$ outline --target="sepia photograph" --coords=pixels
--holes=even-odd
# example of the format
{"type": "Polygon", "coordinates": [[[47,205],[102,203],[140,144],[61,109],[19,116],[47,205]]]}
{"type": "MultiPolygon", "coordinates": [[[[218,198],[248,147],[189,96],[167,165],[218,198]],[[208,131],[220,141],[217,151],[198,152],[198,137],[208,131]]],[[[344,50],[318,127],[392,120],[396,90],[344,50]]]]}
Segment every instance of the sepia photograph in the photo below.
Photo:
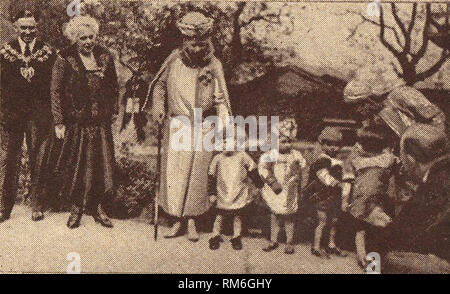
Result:
{"type": "Polygon", "coordinates": [[[0,273],[105,274],[109,273],[178,274],[172,288],[211,291],[221,289],[277,289],[277,274],[450,274],[450,132],[448,124],[450,112],[450,4],[446,1],[293,1],[57,0],[1,0],[0,9],[0,273]],[[193,274],[228,274],[210,280],[193,274]]]}

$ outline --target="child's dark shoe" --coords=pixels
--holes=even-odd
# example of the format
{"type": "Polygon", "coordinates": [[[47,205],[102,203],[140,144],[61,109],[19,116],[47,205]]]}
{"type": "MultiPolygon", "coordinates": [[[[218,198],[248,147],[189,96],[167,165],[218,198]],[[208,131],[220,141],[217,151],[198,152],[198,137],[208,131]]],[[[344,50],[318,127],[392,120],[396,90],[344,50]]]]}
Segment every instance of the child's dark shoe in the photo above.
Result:
{"type": "Polygon", "coordinates": [[[335,255],[341,257],[346,257],[347,255],[348,254],[336,247],[326,247],[325,250],[327,254],[331,255],[335,255]]]}
{"type": "Polygon", "coordinates": [[[285,251],[284,250],[285,254],[294,254],[295,250],[293,245],[291,244],[286,244],[285,251]]]}
{"type": "Polygon", "coordinates": [[[219,235],[216,236],[209,239],[209,247],[211,250],[215,250],[219,249],[221,241],[222,243],[223,241],[223,240],[221,236],[219,235]]]}
{"type": "Polygon", "coordinates": [[[320,249],[318,249],[312,248],[311,251],[312,254],[318,257],[326,259],[330,259],[330,257],[324,250],[320,249]]]}
{"type": "Polygon", "coordinates": [[[234,238],[233,237],[230,241],[233,249],[236,250],[241,250],[242,248],[242,241],[240,236],[234,238]]]}
{"type": "Polygon", "coordinates": [[[270,252],[276,249],[277,247],[278,249],[279,244],[277,243],[273,243],[271,242],[270,244],[263,248],[261,249],[266,252],[270,252]]]}

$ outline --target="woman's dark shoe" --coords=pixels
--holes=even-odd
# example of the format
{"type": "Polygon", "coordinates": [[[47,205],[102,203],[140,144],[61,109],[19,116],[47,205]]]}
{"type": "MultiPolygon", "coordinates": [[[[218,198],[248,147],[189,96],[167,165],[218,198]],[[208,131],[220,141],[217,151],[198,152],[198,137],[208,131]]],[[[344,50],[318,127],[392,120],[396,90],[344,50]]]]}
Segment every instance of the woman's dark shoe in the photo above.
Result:
{"type": "Polygon", "coordinates": [[[35,221],[39,221],[44,219],[44,215],[43,212],[39,211],[34,211],[32,214],[32,220],[35,221]]]}
{"type": "Polygon", "coordinates": [[[221,241],[222,243],[223,241],[223,240],[221,236],[219,235],[216,236],[209,239],[209,247],[211,250],[215,250],[219,249],[221,241]]]}
{"type": "Polygon", "coordinates": [[[265,252],[270,252],[276,249],[277,247],[278,249],[279,244],[277,243],[273,243],[271,242],[270,244],[263,248],[261,249],[265,252]]]}
{"type": "Polygon", "coordinates": [[[325,250],[326,253],[330,255],[335,255],[341,257],[346,257],[347,255],[348,254],[336,247],[326,247],[325,250]]]}
{"type": "Polygon", "coordinates": [[[318,249],[312,248],[311,251],[312,254],[318,257],[326,259],[330,259],[330,257],[324,250],[320,249],[318,249]]]}
{"type": "Polygon", "coordinates": [[[236,250],[241,250],[242,248],[242,241],[240,236],[234,238],[233,237],[230,241],[233,249],[236,250]]]}
{"type": "Polygon", "coordinates": [[[101,213],[97,213],[97,214],[93,216],[95,222],[100,223],[103,227],[112,228],[113,226],[112,222],[111,221],[106,215],[101,213]]]}
{"type": "Polygon", "coordinates": [[[71,213],[71,215],[70,215],[67,223],[67,227],[71,229],[78,228],[80,226],[80,222],[81,220],[82,214],[76,213],[71,213]]]}

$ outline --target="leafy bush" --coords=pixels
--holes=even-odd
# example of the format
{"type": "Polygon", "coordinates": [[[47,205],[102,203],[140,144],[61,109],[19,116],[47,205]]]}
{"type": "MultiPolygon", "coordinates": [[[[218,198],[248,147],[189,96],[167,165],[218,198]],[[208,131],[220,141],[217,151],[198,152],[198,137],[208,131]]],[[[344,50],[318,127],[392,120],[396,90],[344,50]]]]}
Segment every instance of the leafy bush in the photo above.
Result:
{"type": "Polygon", "coordinates": [[[155,173],[151,168],[148,160],[138,160],[134,158],[130,154],[120,152],[121,153],[117,158],[117,173],[118,185],[117,194],[113,203],[107,209],[110,216],[117,218],[129,218],[138,217],[146,206],[153,207],[152,204],[155,193],[155,173]]]}

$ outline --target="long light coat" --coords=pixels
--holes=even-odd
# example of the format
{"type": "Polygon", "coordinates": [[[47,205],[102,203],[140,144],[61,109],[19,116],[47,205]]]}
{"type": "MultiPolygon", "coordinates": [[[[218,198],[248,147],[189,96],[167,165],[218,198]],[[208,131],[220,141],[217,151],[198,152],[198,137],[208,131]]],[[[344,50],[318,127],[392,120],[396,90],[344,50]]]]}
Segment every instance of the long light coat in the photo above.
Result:
{"type": "MultiPolygon", "coordinates": [[[[220,90],[224,95],[225,105],[231,115],[231,109],[222,64],[217,58],[213,57],[207,66],[196,68],[188,68],[183,64],[179,50],[175,50],[166,60],[150,85],[148,99],[152,99],[151,105],[153,118],[161,112],[165,113],[166,120],[163,126],[163,132],[159,205],[169,214],[176,217],[187,217],[198,216],[206,212],[211,207],[207,193],[208,168],[214,154],[210,151],[196,151],[193,146],[195,140],[191,140],[191,146],[190,151],[177,151],[172,148],[172,141],[175,130],[170,128],[170,123],[178,116],[185,116],[189,118],[190,125],[184,127],[192,127],[194,122],[194,108],[202,108],[203,118],[209,115],[216,115],[216,107],[214,100],[215,79],[217,79],[220,90]]],[[[150,106],[147,100],[144,104],[144,110],[150,106]]]]}

